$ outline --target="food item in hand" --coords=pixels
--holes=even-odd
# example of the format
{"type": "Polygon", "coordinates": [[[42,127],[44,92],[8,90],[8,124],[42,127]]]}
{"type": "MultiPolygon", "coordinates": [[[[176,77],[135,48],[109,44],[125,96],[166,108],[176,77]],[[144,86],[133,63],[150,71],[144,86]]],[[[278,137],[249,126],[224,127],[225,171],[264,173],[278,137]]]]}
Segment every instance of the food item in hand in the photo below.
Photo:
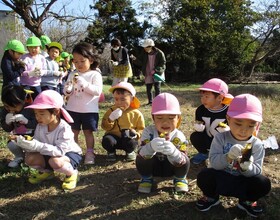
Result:
{"type": "Polygon", "coordinates": [[[162,138],[166,138],[164,139],[169,140],[169,133],[167,132],[163,132],[165,133],[161,133],[159,136],[162,138]]]}
{"type": "Polygon", "coordinates": [[[218,125],[219,127],[226,128],[227,126],[228,125],[222,122],[221,121],[218,125]]]}
{"type": "MultiPolygon", "coordinates": [[[[23,135],[26,140],[30,141],[34,138],[32,136],[28,135],[23,135]]],[[[17,140],[17,136],[19,135],[9,135],[9,140],[17,140]]]]}
{"type": "Polygon", "coordinates": [[[24,135],[24,138],[29,141],[30,141],[34,138],[33,137],[28,135],[24,135]]]}
{"type": "Polygon", "coordinates": [[[250,159],[252,152],[252,145],[251,143],[247,143],[242,151],[242,157],[240,163],[242,163],[250,160],[250,159]]]}
{"type": "Polygon", "coordinates": [[[73,79],[73,83],[76,83],[79,75],[78,73],[75,73],[73,79]]]}

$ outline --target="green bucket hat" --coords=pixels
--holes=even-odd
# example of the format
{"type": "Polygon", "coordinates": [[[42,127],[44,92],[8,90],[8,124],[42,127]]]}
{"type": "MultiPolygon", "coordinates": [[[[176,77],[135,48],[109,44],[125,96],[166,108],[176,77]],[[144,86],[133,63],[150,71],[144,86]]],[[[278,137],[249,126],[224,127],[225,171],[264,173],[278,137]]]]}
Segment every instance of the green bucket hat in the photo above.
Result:
{"type": "Polygon", "coordinates": [[[33,37],[29,37],[27,40],[26,45],[27,46],[29,47],[30,46],[41,46],[41,42],[39,38],[35,36],[31,36],[33,37]]]}
{"type": "Polygon", "coordinates": [[[61,55],[62,58],[64,59],[70,56],[70,54],[66,52],[62,52],[61,55]]]}
{"type": "Polygon", "coordinates": [[[61,52],[63,51],[62,46],[60,43],[56,42],[51,42],[48,46],[48,48],[54,47],[59,49],[60,53],[61,52]]]}
{"type": "Polygon", "coordinates": [[[42,49],[45,49],[46,45],[49,45],[51,42],[50,38],[46,35],[42,35],[40,38],[42,46],[42,49]]]}
{"type": "Polygon", "coordinates": [[[15,39],[11,40],[10,40],[5,47],[4,50],[12,50],[14,51],[22,54],[26,53],[24,46],[25,45],[21,44],[23,43],[15,39]]]}

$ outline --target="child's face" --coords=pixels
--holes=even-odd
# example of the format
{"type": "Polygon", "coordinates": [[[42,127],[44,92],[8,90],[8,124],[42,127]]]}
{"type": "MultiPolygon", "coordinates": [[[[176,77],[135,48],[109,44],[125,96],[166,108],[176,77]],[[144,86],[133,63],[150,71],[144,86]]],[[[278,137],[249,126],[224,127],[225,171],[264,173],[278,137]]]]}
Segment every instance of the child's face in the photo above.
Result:
{"type": "Polygon", "coordinates": [[[221,103],[223,98],[223,96],[219,95],[217,97],[212,93],[214,92],[206,91],[200,91],[200,94],[201,102],[206,108],[211,109],[217,109],[221,108],[222,103],[221,105],[221,103]]]}
{"type": "Polygon", "coordinates": [[[93,62],[94,61],[90,60],[87,58],[77,53],[73,53],[73,64],[74,62],[76,69],[79,71],[77,72],[83,73],[88,71],[89,69],[90,71],[90,66],[93,62]]]}
{"type": "Polygon", "coordinates": [[[57,116],[55,114],[51,114],[49,110],[45,109],[34,109],[35,116],[38,123],[44,125],[49,125],[53,123],[56,123],[57,121],[57,116]]]}
{"type": "Polygon", "coordinates": [[[156,128],[159,133],[169,133],[176,129],[177,125],[179,121],[179,116],[177,115],[165,114],[161,114],[163,115],[153,115],[153,117],[154,123],[156,128]]]}
{"type": "Polygon", "coordinates": [[[230,130],[234,138],[240,141],[245,141],[249,139],[252,136],[256,129],[258,124],[259,123],[250,119],[238,119],[227,116],[227,119],[230,130]]]}
{"type": "Polygon", "coordinates": [[[21,112],[24,106],[23,104],[18,104],[15,106],[11,106],[5,103],[4,104],[4,108],[10,113],[17,113],[21,112]]]}
{"type": "Polygon", "coordinates": [[[35,56],[39,54],[41,50],[40,51],[40,46],[31,46],[27,47],[27,48],[31,56],[35,56]]]}
{"type": "Polygon", "coordinates": [[[54,60],[59,56],[60,52],[58,48],[53,47],[51,48],[50,48],[48,52],[49,56],[52,60],[54,60]]]}
{"type": "Polygon", "coordinates": [[[22,54],[12,50],[9,50],[9,53],[13,60],[17,61],[18,60],[19,60],[22,55],[22,54]]]}
{"type": "Polygon", "coordinates": [[[133,97],[132,96],[130,93],[125,91],[123,94],[117,91],[114,91],[113,95],[115,103],[115,106],[118,108],[122,108],[124,110],[128,109],[131,103],[133,97]]]}

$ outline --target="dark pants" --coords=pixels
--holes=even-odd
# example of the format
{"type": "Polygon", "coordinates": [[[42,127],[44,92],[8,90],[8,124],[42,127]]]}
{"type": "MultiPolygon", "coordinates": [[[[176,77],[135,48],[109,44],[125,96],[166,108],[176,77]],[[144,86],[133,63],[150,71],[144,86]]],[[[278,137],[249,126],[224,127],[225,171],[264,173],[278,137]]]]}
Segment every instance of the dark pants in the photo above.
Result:
{"type": "Polygon", "coordinates": [[[48,90],[52,90],[57,91],[57,88],[55,87],[49,86],[45,85],[47,86],[41,86],[41,90],[43,91],[48,90]]]}
{"type": "Polygon", "coordinates": [[[113,153],[118,149],[124,150],[126,153],[130,153],[134,151],[138,145],[138,140],[136,139],[126,138],[122,138],[115,135],[109,134],[103,136],[102,143],[103,148],[109,153],[113,153]]]}
{"type": "Polygon", "coordinates": [[[196,148],[199,153],[207,154],[210,148],[213,138],[208,136],[206,132],[193,132],[190,136],[190,140],[192,145],[196,148]]]}
{"type": "Polygon", "coordinates": [[[160,88],[161,82],[154,82],[156,83],[146,84],[146,91],[148,99],[148,102],[151,103],[152,103],[153,98],[152,93],[152,88],[154,84],[155,93],[155,97],[160,94],[160,88]]]}
{"type": "Polygon", "coordinates": [[[224,171],[218,170],[211,168],[205,168],[198,174],[197,179],[197,183],[198,187],[202,190],[203,194],[209,197],[213,198],[217,198],[221,195],[226,196],[235,197],[240,199],[240,201],[256,201],[260,198],[268,194],[271,189],[271,184],[270,180],[266,177],[260,174],[255,176],[250,177],[246,177],[241,175],[239,176],[235,176],[231,174],[224,171]]]}
{"type": "Polygon", "coordinates": [[[138,155],[136,159],[136,167],[141,176],[151,176],[166,177],[175,176],[179,178],[186,177],[189,170],[190,165],[189,158],[185,164],[179,167],[174,166],[169,162],[167,158],[161,159],[160,157],[154,156],[150,159],[145,159],[142,157],[138,155]]]}

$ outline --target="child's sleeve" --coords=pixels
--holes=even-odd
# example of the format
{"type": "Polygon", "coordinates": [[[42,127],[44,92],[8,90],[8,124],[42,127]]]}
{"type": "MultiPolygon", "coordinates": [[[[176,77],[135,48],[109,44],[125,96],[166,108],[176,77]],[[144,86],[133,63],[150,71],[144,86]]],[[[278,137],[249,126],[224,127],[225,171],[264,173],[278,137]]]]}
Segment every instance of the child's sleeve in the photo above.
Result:
{"type": "Polygon", "coordinates": [[[11,132],[14,128],[14,127],[13,123],[12,125],[8,125],[6,122],[6,115],[9,113],[5,110],[7,109],[3,109],[1,112],[1,126],[3,130],[7,132],[11,132]]]}
{"type": "Polygon", "coordinates": [[[94,77],[93,77],[91,82],[89,83],[87,87],[84,88],[84,90],[85,92],[94,96],[98,96],[98,98],[101,94],[103,89],[103,83],[102,76],[98,71],[94,71],[94,77]]]}
{"type": "Polygon", "coordinates": [[[179,167],[185,164],[189,161],[189,159],[187,155],[187,144],[188,144],[185,136],[181,131],[177,130],[176,131],[174,136],[176,137],[171,138],[171,143],[176,147],[176,151],[171,155],[167,156],[167,158],[171,164],[177,167],[179,167]]]}
{"type": "Polygon", "coordinates": [[[227,155],[223,152],[224,141],[225,137],[224,138],[224,133],[219,133],[215,135],[210,147],[209,158],[210,163],[212,168],[219,170],[222,170],[226,168],[229,164],[227,159],[227,155]]]}
{"type": "Polygon", "coordinates": [[[143,114],[139,111],[139,112],[136,124],[136,129],[135,129],[137,133],[137,138],[140,139],[142,134],[145,127],[145,122],[143,114]]]}
{"type": "Polygon", "coordinates": [[[113,121],[109,120],[109,116],[112,112],[114,110],[111,108],[109,109],[108,109],[106,113],[104,115],[102,119],[101,126],[102,129],[106,131],[112,130],[113,126],[114,128],[115,121],[113,121]]]}
{"type": "Polygon", "coordinates": [[[144,128],[141,138],[141,144],[138,151],[138,154],[145,159],[151,159],[156,153],[152,148],[150,142],[154,135],[152,134],[154,133],[152,128],[151,126],[144,128]]]}
{"type": "Polygon", "coordinates": [[[2,59],[1,66],[2,73],[5,73],[6,78],[7,76],[8,81],[12,81],[16,79],[22,75],[20,74],[24,71],[23,68],[13,69],[13,64],[11,60],[7,59],[3,58],[5,59],[2,59]]]}
{"type": "Polygon", "coordinates": [[[251,156],[253,157],[252,169],[250,169],[244,172],[241,171],[243,170],[240,170],[240,173],[245,176],[249,177],[257,175],[262,173],[262,169],[264,157],[265,155],[264,144],[259,140],[257,140],[257,141],[253,143],[252,152],[251,156]]]}
{"type": "Polygon", "coordinates": [[[43,155],[54,156],[63,156],[68,152],[72,151],[73,152],[81,153],[80,147],[73,141],[74,139],[73,133],[71,132],[71,128],[66,126],[62,126],[57,133],[53,134],[54,136],[48,139],[52,139],[54,143],[47,143],[42,141],[42,142],[36,139],[37,138],[41,136],[40,131],[38,131],[38,126],[37,126],[34,137],[33,141],[35,142],[35,146],[33,151],[38,152],[43,155]]]}

